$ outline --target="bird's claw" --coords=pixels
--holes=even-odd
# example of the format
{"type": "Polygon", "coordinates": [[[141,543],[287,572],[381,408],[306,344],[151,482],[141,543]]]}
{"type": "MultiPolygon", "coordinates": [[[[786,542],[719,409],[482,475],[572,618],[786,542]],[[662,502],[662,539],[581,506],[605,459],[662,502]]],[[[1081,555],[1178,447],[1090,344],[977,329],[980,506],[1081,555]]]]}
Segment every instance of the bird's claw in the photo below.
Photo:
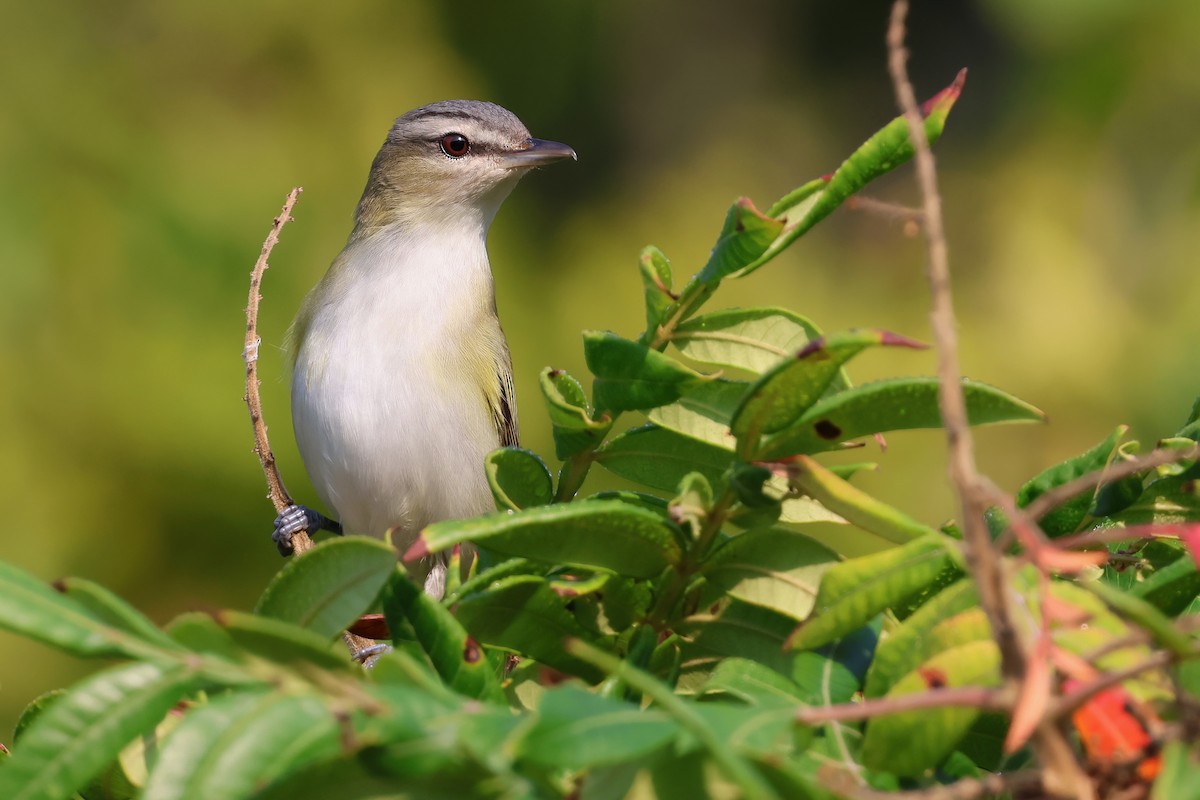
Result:
{"type": "Polygon", "coordinates": [[[359,663],[366,669],[372,668],[380,656],[392,650],[392,646],[385,643],[378,643],[358,650],[352,654],[352,658],[359,663]]]}
{"type": "Polygon", "coordinates": [[[322,528],[341,533],[340,525],[326,518],[318,512],[298,504],[293,504],[284,509],[275,519],[272,538],[282,556],[292,555],[293,549],[291,540],[294,535],[301,532],[313,533],[322,528]]]}

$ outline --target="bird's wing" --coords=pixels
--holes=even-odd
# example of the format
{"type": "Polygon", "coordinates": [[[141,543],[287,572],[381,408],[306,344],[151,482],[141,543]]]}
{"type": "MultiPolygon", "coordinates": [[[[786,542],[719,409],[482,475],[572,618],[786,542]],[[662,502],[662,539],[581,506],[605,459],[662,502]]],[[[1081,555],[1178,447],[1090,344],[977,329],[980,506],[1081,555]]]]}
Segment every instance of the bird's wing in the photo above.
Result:
{"type": "Polygon", "coordinates": [[[501,447],[519,447],[519,429],[511,357],[506,345],[499,354],[497,365],[497,378],[499,390],[492,403],[493,420],[496,427],[501,447]]]}

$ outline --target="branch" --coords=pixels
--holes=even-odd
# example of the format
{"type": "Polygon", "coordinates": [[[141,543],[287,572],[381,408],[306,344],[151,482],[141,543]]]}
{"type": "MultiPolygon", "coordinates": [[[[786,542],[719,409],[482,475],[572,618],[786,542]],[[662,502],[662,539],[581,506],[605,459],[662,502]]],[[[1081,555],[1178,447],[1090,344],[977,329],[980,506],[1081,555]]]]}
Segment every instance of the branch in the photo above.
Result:
{"type": "Polygon", "coordinates": [[[988,775],[978,779],[962,779],[948,785],[940,785],[914,790],[890,792],[868,789],[855,792],[851,795],[855,800],[981,800],[1013,793],[1025,798],[1027,792],[1040,792],[1043,784],[1041,776],[1035,769],[1013,773],[988,775]]]}
{"type": "Polygon", "coordinates": [[[952,706],[962,706],[994,711],[1011,710],[1013,703],[1013,693],[1006,690],[981,687],[954,687],[915,693],[892,698],[875,699],[830,706],[801,708],[796,713],[796,722],[806,725],[818,725],[831,722],[857,721],[892,714],[952,706]]]}
{"type": "MultiPolygon", "coordinates": [[[[947,250],[935,164],[926,136],[924,124],[906,68],[907,54],[904,44],[908,0],[895,0],[887,34],[889,71],[898,102],[907,121],[922,199],[923,219],[928,251],[928,278],[931,290],[931,321],[938,358],[939,404],[947,439],[949,473],[962,507],[964,556],[1001,656],[1002,672],[1010,686],[1022,680],[1026,672],[1026,656],[1012,624],[1002,554],[994,547],[983,518],[988,493],[976,470],[959,369],[947,250]]],[[[1081,799],[1093,796],[1086,777],[1063,734],[1044,718],[1033,735],[1034,749],[1043,768],[1046,793],[1053,796],[1071,796],[1081,799]]]]}
{"type": "MultiPolygon", "coordinates": [[[[258,307],[262,297],[260,290],[263,276],[269,265],[268,259],[279,238],[282,227],[292,219],[291,212],[303,188],[297,186],[289,193],[280,213],[275,219],[252,271],[246,314],[247,326],[243,356],[246,366],[246,386],[244,399],[249,411],[255,439],[254,452],[258,457],[266,478],[270,499],[278,513],[293,503],[283,483],[267,436],[267,427],[263,418],[257,371],[258,354],[261,340],[257,332],[258,307]]],[[[292,537],[293,550],[302,553],[314,546],[306,533],[299,533],[292,537]]]]}
{"type": "Polygon", "coordinates": [[[1012,624],[1004,593],[1005,582],[999,554],[994,550],[982,516],[983,510],[961,383],[949,273],[948,256],[935,163],[926,138],[924,124],[906,68],[908,53],[904,46],[907,0],[898,0],[893,6],[887,37],[889,71],[898,103],[908,123],[922,199],[922,213],[928,251],[928,276],[931,292],[931,321],[938,358],[939,402],[949,453],[949,473],[961,502],[966,562],[979,591],[981,604],[987,615],[1000,650],[1004,675],[1011,680],[1020,680],[1024,670],[1024,656],[1012,624]]]}
{"type": "Polygon", "coordinates": [[[1143,660],[1126,668],[1103,674],[1092,681],[1079,687],[1057,699],[1051,706],[1047,714],[1048,718],[1057,719],[1064,718],[1104,690],[1117,685],[1144,672],[1164,667],[1171,663],[1173,656],[1169,651],[1159,650],[1143,660]]]}

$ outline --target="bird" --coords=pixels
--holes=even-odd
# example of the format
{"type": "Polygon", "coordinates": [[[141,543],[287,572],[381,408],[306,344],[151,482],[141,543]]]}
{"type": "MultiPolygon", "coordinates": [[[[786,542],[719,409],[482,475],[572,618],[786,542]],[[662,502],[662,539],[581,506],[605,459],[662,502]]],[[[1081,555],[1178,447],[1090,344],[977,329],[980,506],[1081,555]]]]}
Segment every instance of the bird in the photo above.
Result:
{"type": "MultiPolygon", "coordinates": [[[[296,444],[314,489],[332,517],[300,504],[288,506],[275,520],[273,537],[282,550],[298,530],[386,536],[403,552],[427,525],[441,520],[469,517],[496,510],[484,470],[484,457],[495,448],[518,445],[519,439],[510,352],[499,321],[486,239],[496,212],[520,179],[536,167],[578,157],[573,148],[558,142],[534,138],[515,114],[494,103],[472,100],[448,100],[413,109],[395,120],[372,163],[347,244],[303,302],[288,335],[292,359],[291,407],[296,444]]],[[[430,556],[409,570],[428,595],[441,599],[447,586],[445,557],[430,556]]]]}

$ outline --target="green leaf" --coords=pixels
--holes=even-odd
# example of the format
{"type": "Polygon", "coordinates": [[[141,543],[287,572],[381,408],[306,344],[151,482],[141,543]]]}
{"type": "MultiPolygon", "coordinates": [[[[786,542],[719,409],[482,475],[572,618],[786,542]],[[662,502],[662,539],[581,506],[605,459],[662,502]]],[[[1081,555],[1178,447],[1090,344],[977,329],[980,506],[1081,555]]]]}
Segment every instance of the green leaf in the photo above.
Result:
{"type": "Polygon", "coordinates": [[[788,359],[778,363],[755,382],[736,411],[731,423],[732,432],[739,438],[748,437],[752,440],[763,434],[775,433],[793,423],[821,397],[841,374],[843,364],[867,347],[878,346],[898,346],[921,349],[924,345],[896,334],[880,330],[851,330],[815,338],[788,359]]]}
{"type": "Polygon", "coordinates": [[[649,419],[658,425],[689,437],[732,451],[737,441],[729,429],[733,414],[749,387],[749,383],[720,379],[688,386],[677,402],[656,408],[648,412],[649,419]]]}
{"type": "Polygon", "coordinates": [[[1158,479],[1148,484],[1136,501],[1119,512],[1110,516],[1106,521],[1109,525],[1119,524],[1124,526],[1179,523],[1200,521],[1200,481],[1185,474],[1158,479]]]}
{"type": "Polygon", "coordinates": [[[723,703],[701,703],[696,705],[696,711],[718,738],[728,747],[747,756],[771,754],[779,756],[792,750],[795,743],[795,702],[773,702],[769,708],[755,708],[723,703]]]}
{"type": "Polygon", "coordinates": [[[1193,742],[1175,740],[1165,744],[1162,755],[1162,769],[1151,790],[1150,800],[1200,800],[1200,781],[1196,781],[1196,775],[1200,770],[1200,746],[1193,742]]]}
{"type": "MultiPolygon", "coordinates": [[[[839,538],[849,538],[851,545],[858,549],[880,550],[926,537],[940,535],[937,531],[857,488],[818,462],[806,456],[796,456],[790,466],[789,482],[821,505],[826,510],[835,514],[870,535],[871,540],[861,541],[865,537],[839,532],[839,538]]],[[[825,542],[841,555],[847,555],[846,547],[840,543],[825,542]]]]}
{"type": "Polygon", "coordinates": [[[750,199],[743,197],[734,203],[728,211],[721,231],[705,266],[694,279],[705,285],[714,286],[727,276],[739,271],[758,260],[777,238],[784,227],[784,223],[763,214],[754,205],[750,199]]]}
{"type": "Polygon", "coordinates": [[[520,653],[565,673],[579,676],[590,682],[598,681],[604,676],[591,665],[566,653],[563,642],[569,638],[592,638],[565,607],[563,599],[557,595],[544,578],[536,576],[516,576],[498,581],[487,590],[463,599],[455,609],[456,619],[482,643],[520,653]]]}
{"type": "MultiPolygon", "coordinates": [[[[783,198],[768,210],[768,215],[783,218],[785,227],[779,236],[761,256],[742,270],[739,276],[745,276],[762,266],[831,213],[848,198],[871,181],[912,158],[913,152],[907,120],[901,115],[871,137],[848,158],[826,182],[822,179],[808,183],[783,198]]],[[[965,70],[960,72],[953,84],[923,104],[922,111],[925,117],[925,133],[931,145],[939,138],[944,128],[946,117],[960,94],[965,77],[965,70]]]]}
{"type": "Polygon", "coordinates": [[[657,247],[649,246],[642,251],[639,267],[643,285],[646,316],[646,331],[652,333],[665,321],[668,310],[677,298],[671,290],[672,284],[671,266],[669,260],[657,247]]]}
{"type": "Polygon", "coordinates": [[[793,658],[783,650],[784,642],[795,626],[795,620],[772,609],[748,604],[732,598],[717,614],[697,613],[683,620],[675,629],[688,640],[683,644],[683,660],[695,667],[714,665],[726,657],[735,656],[754,660],[782,674],[786,674],[793,658]]]}
{"type": "Polygon", "coordinates": [[[329,540],[288,561],[268,586],[258,602],[257,614],[297,625],[331,639],[370,607],[396,568],[396,552],[386,543],[366,537],[354,536],[329,540]]]}
{"type": "Polygon", "coordinates": [[[578,770],[642,759],[661,749],[679,734],[679,725],[663,712],[596,695],[579,687],[567,685],[546,693],[539,706],[537,720],[519,742],[515,756],[552,769],[578,770]]]}
{"type": "MultiPolygon", "coordinates": [[[[1099,581],[1088,581],[1078,585],[1099,597],[1103,602],[1120,615],[1120,619],[1129,621],[1144,628],[1162,646],[1183,658],[1194,657],[1195,653],[1190,637],[1179,630],[1170,619],[1149,602],[1128,592],[1124,592],[1099,581]]],[[[1097,624],[1094,619],[1091,624],[1097,624]]]]}
{"type": "MultiPolygon", "coordinates": [[[[738,500],[746,509],[761,512],[761,517],[752,517],[750,527],[761,527],[772,524],[780,517],[782,500],[788,493],[785,485],[783,491],[778,491],[778,482],[773,472],[763,465],[735,462],[727,473],[729,487],[736,495],[738,500]]],[[[740,518],[737,524],[743,524],[740,518]]]]}
{"type": "Polygon", "coordinates": [[[609,625],[614,631],[623,632],[648,613],[654,598],[651,587],[646,581],[637,581],[619,576],[615,576],[606,583],[603,595],[603,609],[609,625]]]}
{"type": "MultiPolygon", "coordinates": [[[[1109,465],[1117,454],[1129,426],[1119,426],[1107,439],[1088,451],[1045,470],[1023,485],[1016,495],[1017,505],[1022,508],[1047,491],[1076,478],[1102,469],[1109,465]]],[[[1077,530],[1089,513],[1098,492],[1080,494],[1052,510],[1040,519],[1039,526],[1050,536],[1055,537],[1069,534],[1077,530]]]]}
{"type": "Polygon", "coordinates": [[[648,409],[673,402],[680,397],[683,388],[707,378],[675,360],[647,346],[604,331],[585,331],[584,336],[584,353],[587,365],[595,377],[593,392],[596,407],[601,410],[617,412],[648,409]]]}
{"type": "Polygon", "coordinates": [[[500,513],[464,520],[446,520],[426,527],[404,558],[409,561],[470,541],[502,554],[525,557],[550,563],[612,570],[619,574],[645,578],[657,576],[666,566],[677,563],[682,554],[674,532],[663,516],[619,500],[586,500],[574,503],[535,507],[519,512],[500,513]]]}
{"type": "Polygon", "coordinates": [[[410,625],[418,641],[439,675],[455,691],[465,696],[492,701],[500,701],[503,697],[497,677],[478,642],[467,633],[463,623],[437,601],[419,589],[401,573],[396,572],[385,586],[382,595],[384,612],[391,631],[401,631],[405,621],[410,625]]]}
{"type": "MultiPolygon", "coordinates": [[[[867,726],[862,749],[863,763],[870,769],[889,771],[902,775],[917,775],[939,763],[949,755],[978,718],[981,710],[965,706],[947,706],[875,717],[867,726]]],[[[897,682],[885,697],[894,698],[930,690],[930,681],[936,678],[937,685],[952,688],[971,686],[999,686],[999,653],[994,642],[989,639],[971,642],[943,651],[897,682]]]]}
{"type": "Polygon", "coordinates": [[[671,519],[680,527],[690,532],[693,537],[697,536],[713,504],[713,493],[710,483],[701,473],[693,472],[685,476],[680,483],[678,493],[669,503],[668,512],[671,519]]]}
{"type": "Polygon", "coordinates": [[[770,703],[782,701],[794,704],[809,699],[795,682],[758,662],[743,658],[732,657],[721,661],[701,687],[698,695],[704,697],[723,694],[731,695],[751,705],[758,705],[766,701],[770,703]]]}
{"type": "Polygon", "coordinates": [[[772,609],[799,621],[805,619],[814,607],[821,577],[838,558],[828,549],[802,534],[783,529],[771,528],[744,533],[725,541],[702,565],[702,574],[708,579],[699,601],[701,607],[711,604],[727,594],[744,602],[772,609]]]}
{"type": "Polygon", "coordinates": [[[870,699],[884,695],[900,678],[913,670],[927,657],[922,644],[933,628],[942,621],[978,605],[978,597],[972,581],[961,580],[953,585],[941,591],[917,610],[902,623],[887,633],[880,643],[866,678],[864,695],[870,699]]]}
{"type": "Polygon", "coordinates": [[[824,575],[818,595],[815,615],[799,627],[789,639],[788,646],[797,649],[808,649],[822,645],[860,627],[874,616],[921,588],[952,561],[949,549],[952,545],[942,534],[929,534],[903,545],[872,555],[847,561],[830,568],[824,575]]]}
{"type": "Polygon", "coordinates": [[[1143,581],[1134,585],[1130,592],[1133,596],[1143,599],[1170,617],[1176,617],[1185,611],[1200,594],[1200,573],[1197,569],[1196,560],[1185,553],[1181,553],[1181,557],[1164,567],[1154,571],[1143,581]]]}
{"type": "Polygon", "coordinates": [[[712,486],[718,484],[734,457],[732,452],[651,424],[631,429],[607,442],[595,455],[595,461],[618,476],[664,491],[673,492],[687,474],[697,472],[705,477],[712,486]]]}
{"type": "Polygon", "coordinates": [[[39,580],[11,565],[0,561],[0,627],[18,634],[80,656],[118,656],[137,657],[145,651],[124,632],[107,624],[78,602],[65,596],[39,580]]]}
{"type": "Polygon", "coordinates": [[[674,693],[671,688],[647,673],[634,667],[630,663],[578,640],[573,640],[567,644],[569,650],[624,682],[645,695],[673,719],[705,749],[727,778],[736,785],[740,797],[750,800],[764,800],[773,796],[765,782],[737,752],[726,747],[693,704],[685,701],[674,693]]]}
{"type": "Polygon", "coordinates": [[[13,743],[18,742],[31,723],[55,701],[67,694],[67,690],[59,688],[47,691],[30,702],[21,712],[13,731],[13,743]]]}
{"type": "Polygon", "coordinates": [[[172,650],[178,649],[178,644],[140,612],[103,586],[81,578],[70,577],[59,580],[56,585],[63,594],[87,610],[97,619],[157,647],[172,650]]]}
{"type": "Polygon", "coordinates": [[[499,510],[519,510],[529,507],[550,504],[553,499],[553,479],[546,465],[536,453],[520,448],[508,447],[494,450],[485,458],[485,469],[489,485],[499,510]]]}
{"type": "Polygon", "coordinates": [[[249,798],[260,789],[310,765],[335,758],[341,753],[341,736],[337,713],[319,697],[261,690],[222,696],[207,704],[189,710],[179,727],[168,737],[161,756],[147,783],[143,800],[188,800],[204,798],[249,798]]]}
{"type": "MultiPolygon", "coordinates": [[[[707,365],[735,368],[754,373],[765,373],[783,359],[790,357],[820,335],[819,329],[806,318],[783,308],[752,308],[748,309],[727,309],[696,317],[679,325],[669,339],[681,353],[690,359],[707,365]]],[[[843,374],[834,385],[842,389],[848,384],[843,374]]]]}
{"type": "Polygon", "coordinates": [[[851,702],[863,686],[863,681],[877,647],[880,625],[876,620],[831,643],[816,649],[796,653],[791,672],[792,678],[800,688],[802,700],[809,705],[826,706],[851,702]]]}
{"type": "Polygon", "coordinates": [[[443,604],[452,608],[458,600],[475,592],[484,589],[490,584],[502,578],[520,574],[535,574],[540,575],[545,572],[545,565],[540,563],[521,558],[508,558],[490,567],[481,570],[455,588],[449,591],[443,599],[443,604]]]}
{"type": "MultiPolygon", "coordinates": [[[[351,662],[345,655],[336,653],[331,649],[328,637],[297,625],[266,617],[229,610],[217,612],[216,621],[232,646],[232,651],[225,645],[218,644],[214,651],[238,659],[244,658],[246,651],[275,663],[317,665],[330,670],[345,670],[350,668],[351,662]]],[[[171,632],[173,637],[179,639],[175,628],[171,632]]]]}
{"type": "Polygon", "coordinates": [[[150,663],[135,663],[106,670],[81,682],[39,714],[22,736],[20,745],[0,771],[0,796],[8,800],[61,800],[82,788],[112,762],[133,738],[154,728],[177,702],[201,687],[196,671],[187,667],[165,667],[150,663]]]}
{"type": "MultiPolygon", "coordinates": [[[[776,459],[800,453],[816,453],[836,448],[841,442],[880,432],[941,427],[938,393],[939,382],[935,377],[889,379],[855,387],[820,400],[789,427],[765,439],[758,453],[759,459],[776,459]]],[[[974,425],[1016,421],[1041,421],[1045,416],[1040,410],[994,387],[968,379],[962,381],[969,422],[974,425]]]]}
{"type": "Polygon", "coordinates": [[[546,368],[540,373],[539,382],[551,422],[557,458],[564,460],[574,455],[594,449],[604,439],[612,425],[612,420],[606,414],[599,419],[593,419],[591,407],[579,382],[563,370],[546,368]]]}

